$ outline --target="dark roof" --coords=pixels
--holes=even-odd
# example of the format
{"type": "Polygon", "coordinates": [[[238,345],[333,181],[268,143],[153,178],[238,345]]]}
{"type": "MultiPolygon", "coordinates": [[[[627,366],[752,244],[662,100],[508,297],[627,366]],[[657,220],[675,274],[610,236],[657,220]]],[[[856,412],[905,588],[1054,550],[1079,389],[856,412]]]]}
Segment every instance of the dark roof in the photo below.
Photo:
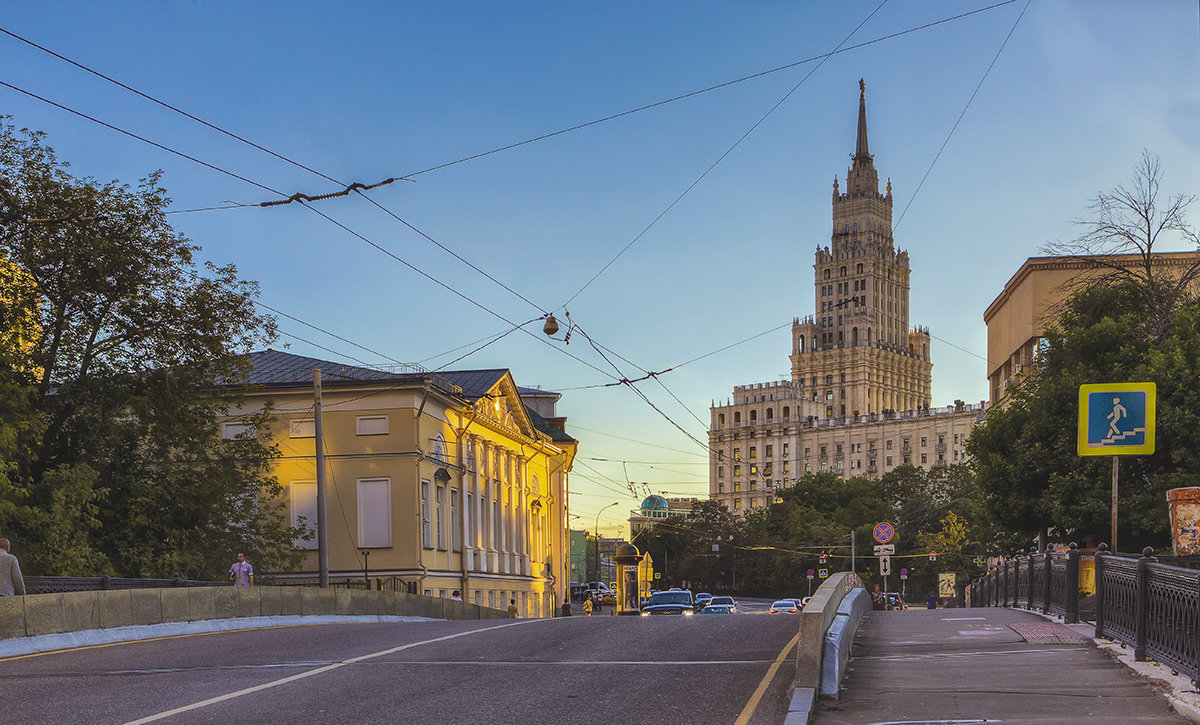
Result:
{"type": "Polygon", "coordinates": [[[245,357],[251,366],[240,383],[258,385],[312,385],[313,368],[320,368],[323,380],[331,383],[352,381],[357,382],[386,381],[411,379],[420,380],[422,376],[416,373],[405,373],[401,374],[337,363],[275,350],[268,349],[250,353],[245,357]]]}
{"type": "Polygon", "coordinates": [[[551,440],[558,442],[565,442],[576,443],[577,441],[563,430],[557,427],[530,407],[526,405],[526,410],[536,429],[550,436],[551,440]]]}
{"type": "Polygon", "coordinates": [[[448,371],[436,373],[438,376],[462,388],[462,393],[469,401],[474,402],[488,393],[509,371],[505,369],[492,369],[490,370],[458,371],[448,371]]]}

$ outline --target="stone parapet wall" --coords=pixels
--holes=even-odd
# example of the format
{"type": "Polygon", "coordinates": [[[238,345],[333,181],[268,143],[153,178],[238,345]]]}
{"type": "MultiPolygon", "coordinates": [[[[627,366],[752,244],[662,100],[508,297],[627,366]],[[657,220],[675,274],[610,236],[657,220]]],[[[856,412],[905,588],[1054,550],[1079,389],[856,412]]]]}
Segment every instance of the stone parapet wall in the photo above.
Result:
{"type": "Polygon", "coordinates": [[[54,593],[0,598],[0,640],[98,629],[241,617],[304,615],[330,615],[415,616],[439,619],[499,619],[507,617],[506,612],[457,601],[403,593],[362,590],[267,586],[241,587],[212,587],[141,589],[54,593]]]}

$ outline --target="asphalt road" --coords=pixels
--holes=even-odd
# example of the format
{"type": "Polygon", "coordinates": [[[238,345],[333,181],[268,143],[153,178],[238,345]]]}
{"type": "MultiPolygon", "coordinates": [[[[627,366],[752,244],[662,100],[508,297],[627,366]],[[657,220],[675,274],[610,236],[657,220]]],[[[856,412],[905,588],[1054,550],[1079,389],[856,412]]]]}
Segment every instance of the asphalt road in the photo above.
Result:
{"type": "MultiPolygon", "coordinates": [[[[41,654],[0,660],[0,721],[72,723],[388,722],[423,723],[645,723],[649,722],[728,723],[779,723],[784,719],[794,668],[793,640],[799,627],[796,616],[745,614],[726,616],[662,617],[580,616],[547,620],[451,621],[293,626],[174,637],[41,654]]],[[[749,612],[761,611],[758,602],[746,602],[749,612]]]]}

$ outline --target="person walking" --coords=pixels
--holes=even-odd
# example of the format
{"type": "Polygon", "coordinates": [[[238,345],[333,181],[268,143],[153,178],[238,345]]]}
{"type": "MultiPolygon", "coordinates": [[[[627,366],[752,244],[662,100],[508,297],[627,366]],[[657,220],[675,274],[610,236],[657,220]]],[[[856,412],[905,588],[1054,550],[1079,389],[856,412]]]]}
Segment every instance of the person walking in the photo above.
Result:
{"type": "Polygon", "coordinates": [[[26,594],[26,590],[18,559],[9,552],[11,544],[7,538],[0,538],[0,597],[26,594]]]}
{"type": "Polygon", "coordinates": [[[510,604],[507,609],[508,617],[511,618],[518,618],[518,609],[515,602],[515,599],[510,599],[510,604]]]}
{"type": "Polygon", "coordinates": [[[585,599],[583,609],[585,616],[591,616],[593,609],[593,604],[592,599],[589,597],[585,599]]]}
{"type": "Polygon", "coordinates": [[[569,617],[573,616],[572,608],[569,599],[568,599],[563,602],[561,610],[561,616],[565,617],[569,617]]]}
{"type": "Polygon", "coordinates": [[[459,590],[454,590],[449,598],[454,601],[463,601],[461,594],[459,590]]]}
{"type": "Polygon", "coordinates": [[[926,600],[926,605],[927,609],[938,609],[938,599],[935,593],[931,592],[926,600]]]}
{"type": "Polygon", "coordinates": [[[252,586],[254,583],[254,573],[252,565],[247,561],[243,552],[238,552],[237,557],[237,561],[230,567],[229,576],[230,581],[232,581],[234,586],[252,586]]]}

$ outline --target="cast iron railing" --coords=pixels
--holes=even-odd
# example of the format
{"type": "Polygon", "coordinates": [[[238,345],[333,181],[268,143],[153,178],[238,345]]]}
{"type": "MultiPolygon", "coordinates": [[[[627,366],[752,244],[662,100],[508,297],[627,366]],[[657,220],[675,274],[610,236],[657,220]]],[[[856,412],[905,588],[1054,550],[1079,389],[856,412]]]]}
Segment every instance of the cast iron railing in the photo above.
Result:
{"type": "MultiPolygon", "coordinates": [[[[1139,559],[1109,554],[1105,544],[1100,544],[1095,559],[1095,637],[1113,640],[1132,647],[1137,661],[1155,660],[1185,674],[1200,683],[1200,571],[1159,563],[1148,546],[1139,559]]],[[[985,576],[971,585],[972,606],[1018,606],[1062,616],[1066,623],[1077,623],[1079,607],[1079,552],[1073,542],[1068,552],[1034,553],[1004,559],[985,576]]]]}

